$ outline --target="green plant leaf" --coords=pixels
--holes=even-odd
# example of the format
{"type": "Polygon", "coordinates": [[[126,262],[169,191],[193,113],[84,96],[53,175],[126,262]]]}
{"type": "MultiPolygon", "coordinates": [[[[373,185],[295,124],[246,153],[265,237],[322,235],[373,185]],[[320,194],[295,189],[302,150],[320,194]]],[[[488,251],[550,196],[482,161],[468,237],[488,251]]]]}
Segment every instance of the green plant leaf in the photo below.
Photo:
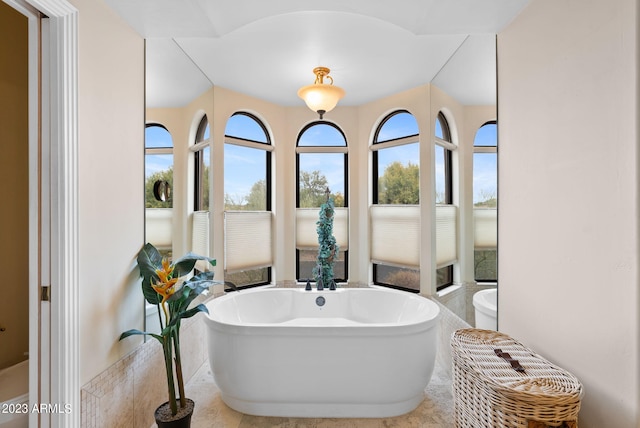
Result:
{"type": "Polygon", "coordinates": [[[191,272],[195,265],[196,261],[201,260],[208,260],[212,267],[216,265],[216,260],[208,257],[198,255],[190,252],[181,257],[174,262],[174,277],[181,277],[191,272]]]}
{"type": "Polygon", "coordinates": [[[197,306],[182,313],[181,318],[189,318],[195,315],[200,312],[202,312],[209,313],[208,308],[203,304],[202,304],[197,305],[197,306]]]}
{"type": "Polygon", "coordinates": [[[162,257],[156,248],[152,244],[148,243],[139,251],[137,258],[137,262],[142,280],[142,288],[143,294],[147,302],[151,304],[158,304],[162,301],[162,297],[152,288],[152,284],[160,280],[155,270],[162,267],[162,257]]]}
{"type": "Polygon", "coordinates": [[[162,296],[155,291],[151,286],[150,281],[148,286],[145,286],[143,281],[142,288],[143,294],[145,298],[145,299],[148,303],[156,305],[160,304],[162,300],[162,296]]]}
{"type": "Polygon", "coordinates": [[[122,340],[127,337],[134,335],[140,335],[151,336],[158,340],[159,340],[162,344],[163,340],[162,336],[152,333],[148,332],[144,332],[136,329],[132,329],[122,333],[119,338],[119,340],[122,340]]]}
{"type": "Polygon", "coordinates": [[[198,282],[202,281],[211,282],[217,282],[213,280],[214,276],[214,272],[212,271],[207,271],[203,272],[200,272],[189,279],[188,282],[198,282]]]}
{"type": "Polygon", "coordinates": [[[192,280],[195,278],[204,277],[208,277],[210,276],[201,274],[196,276],[189,281],[183,283],[181,288],[167,299],[173,319],[176,316],[180,317],[182,312],[186,310],[193,300],[212,285],[218,282],[208,279],[203,280],[201,279],[192,280]]]}
{"type": "Polygon", "coordinates": [[[163,338],[167,338],[171,337],[174,333],[176,329],[175,328],[175,322],[170,322],[162,331],[160,337],[163,338]]]}

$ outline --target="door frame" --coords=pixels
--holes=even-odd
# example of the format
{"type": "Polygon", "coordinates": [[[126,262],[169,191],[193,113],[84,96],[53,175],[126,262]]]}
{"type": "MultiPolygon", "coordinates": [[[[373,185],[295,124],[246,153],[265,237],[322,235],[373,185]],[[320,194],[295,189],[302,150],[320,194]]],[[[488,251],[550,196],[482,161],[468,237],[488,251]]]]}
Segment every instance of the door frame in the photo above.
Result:
{"type": "Polygon", "coordinates": [[[58,406],[58,411],[45,414],[30,413],[30,426],[80,427],[81,402],[80,397],[79,325],[78,152],[78,10],[66,0],[2,0],[28,18],[29,58],[29,183],[40,182],[48,186],[50,205],[40,204],[39,186],[29,185],[30,238],[29,307],[30,405],[49,404],[58,406]],[[49,213],[49,237],[42,240],[48,248],[39,251],[41,211],[44,207],[49,213]],[[48,23],[41,47],[39,12],[46,15],[48,23]],[[41,286],[50,286],[50,302],[41,302],[41,286]],[[39,84],[41,70],[43,94],[43,105],[39,106],[39,84]],[[46,348],[41,356],[40,344],[50,347],[49,361],[46,361],[46,348]],[[42,116],[42,148],[39,147],[40,120],[42,116]],[[45,274],[42,278],[46,283],[41,283],[39,278],[43,269],[45,274]],[[39,60],[41,51],[43,60],[42,68],[39,60]],[[40,177],[40,165],[45,166],[40,177]],[[40,317],[48,311],[51,316],[40,317]]]}

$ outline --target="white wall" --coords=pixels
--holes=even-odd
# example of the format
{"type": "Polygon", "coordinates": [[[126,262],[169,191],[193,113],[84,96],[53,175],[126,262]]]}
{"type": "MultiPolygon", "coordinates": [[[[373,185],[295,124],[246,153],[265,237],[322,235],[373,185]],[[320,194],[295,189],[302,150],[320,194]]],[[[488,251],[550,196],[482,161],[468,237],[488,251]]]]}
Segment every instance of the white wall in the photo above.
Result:
{"type": "Polygon", "coordinates": [[[640,307],[638,279],[638,44],[637,40],[638,6],[635,0],[596,0],[588,2],[576,0],[534,0],[498,38],[499,184],[499,328],[578,376],[586,388],[579,420],[582,428],[615,427],[640,427],[639,319],[640,307]]]}
{"type": "Polygon", "coordinates": [[[143,300],[135,267],[135,257],[143,242],[144,213],[143,209],[144,151],[144,41],[100,0],[71,0],[72,4],[79,10],[78,118],[79,140],[79,208],[80,308],[80,378],[82,385],[115,362],[140,342],[134,339],[118,342],[119,334],[129,328],[143,328],[143,300]]]}

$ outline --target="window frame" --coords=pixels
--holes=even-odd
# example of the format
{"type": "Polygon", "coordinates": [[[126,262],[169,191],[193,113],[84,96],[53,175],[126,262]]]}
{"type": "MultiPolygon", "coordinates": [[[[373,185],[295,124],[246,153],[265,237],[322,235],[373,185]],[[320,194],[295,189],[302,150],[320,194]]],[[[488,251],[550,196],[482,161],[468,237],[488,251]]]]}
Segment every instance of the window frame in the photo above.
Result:
{"type": "MultiPolygon", "coordinates": [[[[497,120],[489,120],[482,124],[476,131],[476,135],[484,126],[491,125],[496,125],[496,136],[495,145],[487,146],[489,145],[475,145],[475,136],[474,139],[473,152],[475,161],[475,154],[495,154],[496,168],[496,201],[498,197],[497,189],[498,191],[498,176],[497,172],[498,166],[498,145],[497,120]]],[[[496,283],[498,279],[497,276],[497,255],[498,249],[496,241],[496,278],[492,279],[478,279],[476,273],[476,258],[475,240],[474,243],[474,280],[478,283],[496,283]]],[[[472,174],[475,186],[475,162],[472,174]]],[[[475,202],[472,207],[475,211],[475,202]]]]}
{"type": "MultiPolygon", "coordinates": [[[[167,133],[171,139],[171,146],[159,147],[147,147],[146,142],[146,135],[145,138],[145,147],[144,151],[145,159],[145,179],[142,186],[146,186],[147,175],[147,156],[162,155],[172,155],[171,167],[172,171],[175,163],[174,153],[173,136],[166,126],[160,123],[153,122],[151,123],[145,123],[145,135],[148,128],[157,127],[162,129],[167,132],[167,133]]],[[[173,209],[173,197],[170,199],[172,200],[171,207],[163,207],[159,209],[173,209]]],[[[145,196],[145,210],[147,201],[145,196]]],[[[172,193],[173,189],[172,187],[169,191],[172,193]]],[[[172,181],[171,188],[173,185],[173,178],[172,181]]]]}
{"type": "MultiPolygon", "coordinates": [[[[436,205],[453,205],[453,151],[457,150],[457,146],[452,140],[452,135],[449,122],[443,112],[439,111],[436,119],[440,124],[442,132],[442,137],[436,136],[434,131],[434,160],[435,158],[435,150],[440,146],[444,151],[444,164],[445,182],[444,201],[436,205]]],[[[454,284],[454,263],[440,267],[436,267],[436,291],[440,291],[454,284]]],[[[436,184],[434,181],[434,188],[436,184]]]]}
{"type": "MultiPolygon", "coordinates": [[[[151,207],[147,207],[146,187],[147,183],[147,160],[148,156],[167,155],[171,155],[171,169],[173,170],[175,163],[173,136],[166,126],[158,122],[147,122],[145,126],[144,164],[144,170],[143,193],[145,196],[144,200],[145,220],[145,241],[150,240],[149,235],[148,237],[149,226],[147,225],[149,212],[146,210],[160,210],[164,213],[168,212],[173,213],[173,176],[170,184],[169,193],[171,196],[171,206],[167,207],[161,207],[155,208],[151,207]],[[162,129],[167,133],[171,141],[171,146],[155,147],[147,147],[147,138],[146,133],[149,128],[153,128],[156,127],[162,129]]],[[[164,257],[171,258],[173,251],[173,242],[171,242],[171,248],[163,246],[158,246],[158,250],[164,257]]]]}
{"type": "MultiPolygon", "coordinates": [[[[229,135],[225,131],[224,140],[224,146],[228,144],[232,145],[261,150],[265,151],[265,195],[266,199],[265,204],[266,207],[265,212],[272,212],[273,201],[272,200],[272,186],[273,182],[272,165],[272,153],[274,149],[268,129],[260,119],[254,114],[244,111],[236,111],[231,115],[227,121],[231,120],[232,117],[240,115],[247,116],[259,125],[266,138],[265,142],[229,135]]],[[[256,271],[266,269],[266,279],[259,282],[236,286],[236,289],[246,289],[271,284],[273,265],[262,268],[250,269],[239,272],[256,271]]],[[[227,273],[225,265],[224,269],[225,277],[238,272],[227,273]]],[[[240,210],[227,210],[225,206],[223,212],[234,211],[236,212],[240,210]]]]}
{"type": "MultiPolygon", "coordinates": [[[[344,208],[348,208],[349,204],[349,193],[348,142],[346,136],[340,127],[335,123],[325,120],[316,120],[305,125],[298,134],[296,141],[296,154],[295,161],[296,183],[296,209],[300,207],[300,154],[310,153],[317,154],[328,153],[335,154],[344,153],[343,166],[344,188],[344,208]],[[345,145],[337,146],[310,146],[306,145],[300,146],[300,141],[303,135],[312,128],[321,125],[327,125],[332,127],[339,132],[345,145]]],[[[336,282],[341,283],[347,283],[349,276],[349,250],[341,250],[344,258],[344,266],[345,278],[336,278],[336,282]]],[[[302,281],[301,275],[300,260],[300,250],[296,247],[296,256],[295,267],[296,279],[298,282],[302,281]]]]}
{"type": "Polygon", "coordinates": [[[442,204],[453,205],[453,151],[458,149],[457,147],[452,141],[451,133],[449,124],[445,116],[442,112],[439,112],[437,118],[440,123],[443,134],[443,137],[434,136],[435,146],[444,148],[445,185],[444,200],[442,204]]]}
{"type": "Polygon", "coordinates": [[[209,125],[206,113],[201,119],[197,128],[195,142],[190,148],[194,155],[194,203],[193,207],[194,211],[208,211],[210,208],[204,209],[203,204],[205,196],[204,193],[204,174],[206,165],[205,164],[205,153],[207,148],[211,150],[210,146],[211,137],[205,139],[206,130],[209,125]]]}
{"type": "Polygon", "coordinates": [[[260,126],[266,137],[267,142],[262,142],[258,141],[225,134],[224,139],[224,143],[225,145],[229,144],[244,147],[262,150],[266,151],[266,166],[265,179],[266,207],[265,211],[272,211],[272,185],[273,181],[272,172],[272,154],[274,147],[272,144],[270,135],[266,127],[258,117],[248,112],[242,111],[237,111],[230,116],[229,120],[234,116],[239,115],[243,115],[252,119],[260,126]]]}
{"type": "MultiPolygon", "coordinates": [[[[420,144],[420,134],[418,128],[418,133],[410,134],[383,140],[380,140],[380,134],[386,124],[395,116],[401,114],[410,114],[415,120],[415,116],[406,109],[398,109],[386,115],[378,125],[375,131],[370,149],[372,158],[372,169],[371,173],[372,187],[372,205],[384,205],[379,203],[379,175],[380,171],[379,166],[379,152],[386,149],[413,144],[418,144],[418,149],[420,144]]],[[[372,278],[373,284],[403,291],[414,293],[419,293],[420,273],[420,268],[416,269],[406,266],[397,266],[390,264],[377,263],[371,260],[370,261],[372,268],[372,278]],[[416,272],[418,279],[418,289],[393,284],[383,281],[378,278],[378,271],[384,268],[394,268],[403,271],[407,271],[416,272]]],[[[419,173],[421,173],[421,167],[418,162],[419,173]]],[[[419,196],[418,205],[419,207],[421,198],[419,196]]]]}

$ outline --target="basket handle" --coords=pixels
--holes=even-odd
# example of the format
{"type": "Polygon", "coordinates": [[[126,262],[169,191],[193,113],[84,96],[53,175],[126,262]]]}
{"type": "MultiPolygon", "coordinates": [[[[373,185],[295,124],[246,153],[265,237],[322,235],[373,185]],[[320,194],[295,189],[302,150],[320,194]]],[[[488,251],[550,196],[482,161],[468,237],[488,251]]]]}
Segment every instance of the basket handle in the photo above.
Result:
{"type": "Polygon", "coordinates": [[[517,359],[513,359],[508,352],[504,352],[500,349],[494,349],[495,354],[499,357],[500,357],[506,360],[505,361],[509,362],[512,368],[516,371],[521,373],[525,373],[525,369],[524,368],[517,359]]]}

